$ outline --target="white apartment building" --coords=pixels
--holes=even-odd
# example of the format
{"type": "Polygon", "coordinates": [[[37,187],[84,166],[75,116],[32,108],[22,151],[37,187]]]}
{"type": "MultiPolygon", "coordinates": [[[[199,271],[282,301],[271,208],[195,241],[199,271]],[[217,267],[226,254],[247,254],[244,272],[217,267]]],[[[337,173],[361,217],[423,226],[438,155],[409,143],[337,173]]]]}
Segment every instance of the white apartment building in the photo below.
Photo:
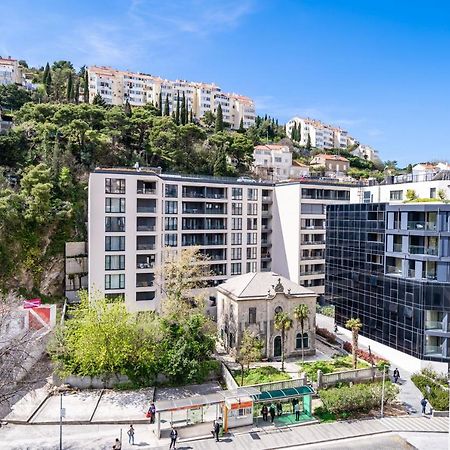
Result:
{"type": "Polygon", "coordinates": [[[256,174],[264,178],[272,179],[275,181],[286,180],[290,178],[290,173],[292,165],[292,153],[288,146],[270,144],[265,145],[259,145],[254,147],[253,156],[253,169],[256,174]]]}
{"type": "Polygon", "coordinates": [[[383,168],[383,164],[377,150],[373,149],[371,146],[363,144],[359,144],[355,150],[351,151],[351,154],[365,160],[373,162],[375,166],[382,169],[383,168]]]}
{"type": "Polygon", "coordinates": [[[277,244],[272,247],[272,270],[299,284],[312,290],[320,296],[324,294],[325,270],[325,231],[326,205],[338,203],[349,203],[351,185],[338,182],[334,183],[311,179],[307,180],[280,183],[275,186],[275,200],[273,210],[273,242],[277,244]]]}
{"type": "Polygon", "coordinates": [[[180,104],[184,93],[188,111],[192,111],[194,117],[201,118],[208,111],[216,114],[219,103],[222,108],[224,121],[230,124],[231,128],[237,129],[240,125],[241,119],[246,129],[255,123],[256,114],[253,100],[247,97],[236,94],[223,93],[218,85],[180,80],[170,81],[151,75],[118,70],[108,67],[90,66],[88,70],[89,82],[89,96],[91,101],[96,94],[100,94],[108,104],[117,105],[123,105],[127,99],[132,106],[141,106],[147,103],[159,104],[161,94],[163,106],[168,97],[170,113],[176,108],[178,93],[180,104]]]}
{"type": "Polygon", "coordinates": [[[9,57],[7,58],[0,58],[0,85],[17,84],[22,84],[22,73],[18,61],[9,57]]]}
{"type": "Polygon", "coordinates": [[[325,124],[318,120],[307,118],[293,117],[286,125],[286,133],[288,137],[292,137],[292,131],[295,123],[300,132],[300,137],[299,144],[302,146],[307,146],[309,140],[312,147],[322,149],[327,149],[338,148],[347,149],[349,137],[347,131],[331,125],[325,124]]]}
{"type": "MultiPolygon", "coordinates": [[[[362,186],[352,188],[350,194],[350,203],[384,203],[403,202],[407,200],[407,191],[412,189],[418,198],[435,198],[438,202],[440,190],[444,192],[446,199],[450,199],[450,173],[442,173],[442,179],[428,181],[406,182],[398,182],[382,184],[377,184],[370,186],[362,186]]],[[[395,182],[399,178],[394,178],[395,182]]]]}
{"type": "Polygon", "coordinates": [[[209,285],[214,286],[235,275],[251,272],[271,270],[273,184],[232,179],[161,174],[152,170],[118,169],[96,169],[90,176],[89,184],[88,231],[89,245],[89,292],[98,291],[112,297],[123,296],[128,309],[132,311],[157,309],[161,295],[161,288],[155,279],[155,269],[162,264],[167,249],[178,251],[188,246],[198,246],[210,259],[210,269],[214,274],[209,285]]]}

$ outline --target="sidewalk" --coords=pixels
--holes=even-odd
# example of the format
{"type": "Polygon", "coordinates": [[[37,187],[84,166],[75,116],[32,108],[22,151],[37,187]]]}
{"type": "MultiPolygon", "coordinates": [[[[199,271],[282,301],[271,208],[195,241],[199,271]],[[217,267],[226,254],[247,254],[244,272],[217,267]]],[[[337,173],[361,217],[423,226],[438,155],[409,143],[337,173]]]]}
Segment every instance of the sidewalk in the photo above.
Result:
{"type": "MultiPolygon", "coordinates": [[[[333,423],[306,425],[289,428],[277,429],[277,428],[248,432],[241,434],[230,434],[217,443],[212,438],[199,441],[179,442],[176,449],[208,450],[225,449],[229,450],[250,449],[261,450],[265,449],[286,448],[302,445],[310,445],[351,438],[394,432],[429,432],[448,433],[448,418],[404,417],[398,418],[372,419],[359,421],[337,422],[333,423]]],[[[167,449],[167,446],[159,446],[157,450],[167,449]]]]}

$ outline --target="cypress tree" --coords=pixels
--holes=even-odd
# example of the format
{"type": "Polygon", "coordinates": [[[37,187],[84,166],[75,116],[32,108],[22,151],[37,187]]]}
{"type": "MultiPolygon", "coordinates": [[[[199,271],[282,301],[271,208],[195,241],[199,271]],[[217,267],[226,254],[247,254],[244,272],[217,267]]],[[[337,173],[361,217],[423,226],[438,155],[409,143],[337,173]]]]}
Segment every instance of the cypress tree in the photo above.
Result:
{"type": "Polygon", "coordinates": [[[131,117],[132,115],[132,111],[131,106],[128,100],[129,99],[127,99],[124,106],[124,112],[127,117],[131,117]]]}
{"type": "Polygon", "coordinates": [[[227,173],[227,163],[225,151],[222,148],[218,153],[215,162],[214,161],[213,174],[215,176],[225,176],[227,173]]]}
{"type": "Polygon", "coordinates": [[[294,122],[294,125],[291,132],[291,140],[293,141],[297,141],[297,124],[298,123],[294,122]]]}
{"type": "Polygon", "coordinates": [[[72,75],[70,72],[67,81],[66,98],[67,102],[71,102],[73,98],[73,84],[72,75]]]}
{"type": "Polygon", "coordinates": [[[311,148],[311,138],[308,132],[307,145],[306,143],[306,147],[309,151],[311,148]]]}
{"type": "Polygon", "coordinates": [[[84,103],[89,103],[89,86],[88,71],[86,70],[84,71],[83,84],[83,99],[84,103]]]}
{"type": "Polygon", "coordinates": [[[47,95],[49,95],[51,91],[52,78],[49,63],[47,63],[44,72],[44,82],[45,88],[47,95]]]}
{"type": "Polygon", "coordinates": [[[245,132],[245,130],[243,122],[243,118],[241,117],[240,121],[239,130],[237,131],[241,132],[245,132]]]}
{"type": "Polygon", "coordinates": [[[97,105],[102,107],[106,107],[107,105],[105,101],[102,96],[98,93],[97,93],[94,98],[92,103],[93,105],[97,105]]]}
{"type": "Polygon", "coordinates": [[[159,94],[158,107],[158,115],[161,116],[163,115],[163,111],[162,98],[162,93],[161,90],[159,94]]]}
{"type": "Polygon", "coordinates": [[[177,125],[181,124],[180,123],[180,108],[179,93],[179,89],[177,92],[177,98],[176,109],[175,120],[177,125]]]}
{"type": "Polygon", "coordinates": [[[267,121],[268,117],[267,114],[265,114],[264,121],[267,121]]]}
{"type": "Polygon", "coordinates": [[[50,72],[50,67],[48,61],[45,67],[43,75],[43,79],[42,81],[45,86],[47,83],[47,79],[50,72]]]}
{"type": "Polygon", "coordinates": [[[164,111],[164,115],[167,116],[171,115],[170,114],[170,111],[169,98],[167,93],[166,95],[164,111]]]}
{"type": "Polygon", "coordinates": [[[187,123],[186,116],[186,100],[184,90],[181,104],[180,115],[181,124],[184,125],[187,123]]]}
{"type": "Polygon", "coordinates": [[[217,111],[215,125],[215,131],[216,133],[222,131],[223,131],[224,127],[223,121],[223,117],[222,110],[220,102],[217,109],[217,111]]]}
{"type": "Polygon", "coordinates": [[[299,121],[297,128],[297,139],[300,143],[301,139],[301,124],[299,121]]]}
{"type": "Polygon", "coordinates": [[[80,88],[80,83],[79,79],[78,79],[75,84],[74,96],[73,96],[75,103],[75,104],[79,104],[80,88]]]}
{"type": "Polygon", "coordinates": [[[192,108],[190,109],[189,118],[189,122],[192,123],[193,123],[193,115],[192,108]]]}

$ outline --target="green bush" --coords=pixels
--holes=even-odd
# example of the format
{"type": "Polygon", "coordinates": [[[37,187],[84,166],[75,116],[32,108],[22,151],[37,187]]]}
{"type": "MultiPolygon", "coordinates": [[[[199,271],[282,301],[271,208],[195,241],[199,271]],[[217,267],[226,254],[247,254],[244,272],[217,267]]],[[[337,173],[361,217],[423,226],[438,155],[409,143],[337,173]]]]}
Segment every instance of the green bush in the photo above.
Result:
{"type": "Polygon", "coordinates": [[[322,406],[315,408],[313,415],[322,422],[332,422],[337,420],[337,419],[336,415],[332,413],[327,410],[322,406]]]}
{"type": "MultiPolygon", "coordinates": [[[[319,361],[304,363],[299,363],[300,368],[299,372],[305,372],[308,378],[313,381],[317,381],[317,372],[319,369],[325,374],[347,370],[353,370],[352,356],[337,356],[330,360],[323,361],[319,361]]],[[[369,365],[363,361],[358,360],[358,368],[365,368],[369,365]]]]}
{"type": "Polygon", "coordinates": [[[316,305],[316,312],[320,314],[324,315],[328,317],[334,318],[335,316],[335,308],[333,305],[325,306],[316,305]]]}
{"type": "Polygon", "coordinates": [[[412,375],[411,379],[416,386],[421,392],[424,397],[428,399],[433,409],[440,411],[447,411],[449,408],[449,392],[444,387],[443,382],[443,378],[439,376],[434,372],[428,369],[424,369],[421,373],[417,373],[412,375]],[[430,392],[426,389],[429,385],[430,392]],[[436,375],[436,380],[432,378],[436,375]]]}
{"type": "MultiPolygon", "coordinates": [[[[319,395],[322,401],[325,410],[340,417],[344,414],[352,415],[362,413],[369,413],[372,409],[381,407],[382,387],[382,383],[361,384],[356,384],[352,386],[345,386],[338,388],[333,388],[320,390],[319,395]]],[[[391,403],[396,397],[398,393],[398,386],[386,381],[385,386],[384,398],[385,404],[391,403]]]]}
{"type": "MultiPolygon", "coordinates": [[[[291,378],[289,375],[271,366],[263,366],[265,367],[252,368],[248,370],[244,370],[244,379],[243,386],[280,381],[290,380],[291,378]]],[[[233,374],[235,379],[240,386],[241,384],[241,370],[236,370],[233,374]]]]}

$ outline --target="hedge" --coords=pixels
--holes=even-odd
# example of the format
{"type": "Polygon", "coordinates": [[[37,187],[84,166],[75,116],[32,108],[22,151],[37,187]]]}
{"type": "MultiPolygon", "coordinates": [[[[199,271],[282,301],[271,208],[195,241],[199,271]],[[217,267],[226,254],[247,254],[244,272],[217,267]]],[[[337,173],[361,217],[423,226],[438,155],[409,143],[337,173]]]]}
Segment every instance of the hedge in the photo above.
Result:
{"type": "Polygon", "coordinates": [[[433,379],[435,374],[434,372],[425,369],[420,373],[416,373],[411,376],[411,379],[416,386],[421,392],[424,397],[428,399],[433,409],[440,411],[449,411],[449,391],[444,388],[439,377],[438,381],[433,379]],[[426,389],[429,385],[430,392],[426,389]]]}

